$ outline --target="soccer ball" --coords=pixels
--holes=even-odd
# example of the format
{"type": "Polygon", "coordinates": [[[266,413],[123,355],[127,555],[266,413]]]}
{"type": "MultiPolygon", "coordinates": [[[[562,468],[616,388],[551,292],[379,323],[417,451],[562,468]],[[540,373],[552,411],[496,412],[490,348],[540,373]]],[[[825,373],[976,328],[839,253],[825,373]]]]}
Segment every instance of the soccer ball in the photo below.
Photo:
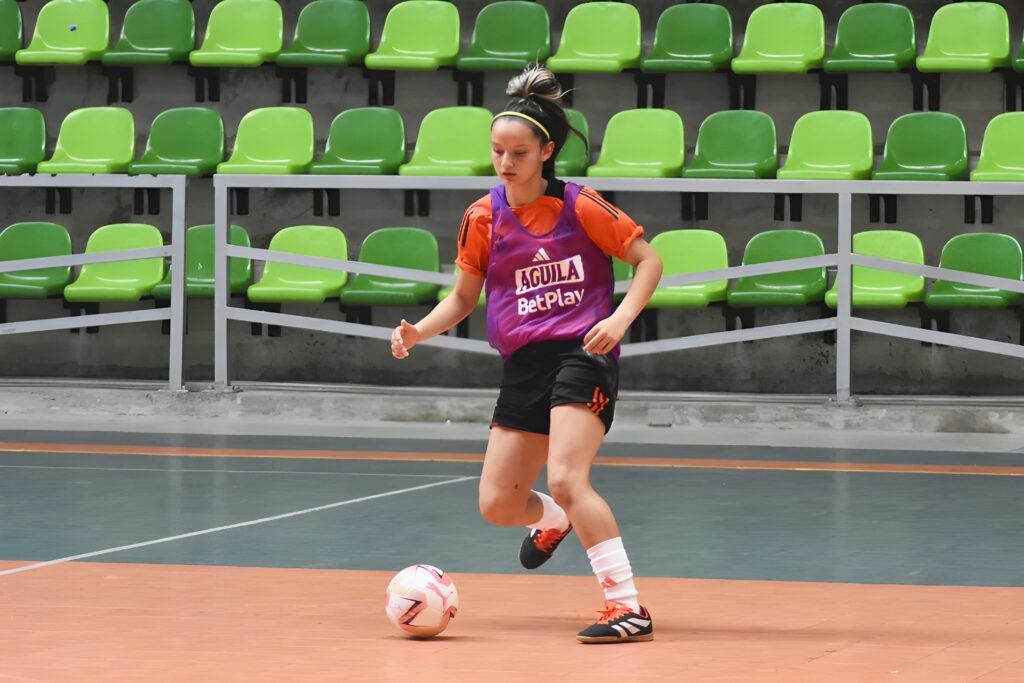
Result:
{"type": "Polygon", "coordinates": [[[441,633],[458,611],[458,592],[450,576],[440,569],[429,565],[419,564],[402,570],[392,579],[387,588],[385,609],[388,617],[398,628],[413,636],[427,638],[441,633]]]}

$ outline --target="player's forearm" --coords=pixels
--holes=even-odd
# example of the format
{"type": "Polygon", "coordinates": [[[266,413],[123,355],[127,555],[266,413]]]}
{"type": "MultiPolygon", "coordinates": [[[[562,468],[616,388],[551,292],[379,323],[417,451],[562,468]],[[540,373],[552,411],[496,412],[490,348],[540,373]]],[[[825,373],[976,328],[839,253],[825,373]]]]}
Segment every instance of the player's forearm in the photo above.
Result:
{"type": "Polygon", "coordinates": [[[420,334],[420,342],[443,333],[456,325],[473,312],[476,302],[467,303],[456,291],[443,300],[415,325],[420,334]]]}
{"type": "Polygon", "coordinates": [[[661,278],[663,267],[660,257],[654,256],[640,260],[637,264],[634,276],[629,289],[616,310],[615,314],[624,317],[630,323],[638,317],[655,291],[661,278]]]}

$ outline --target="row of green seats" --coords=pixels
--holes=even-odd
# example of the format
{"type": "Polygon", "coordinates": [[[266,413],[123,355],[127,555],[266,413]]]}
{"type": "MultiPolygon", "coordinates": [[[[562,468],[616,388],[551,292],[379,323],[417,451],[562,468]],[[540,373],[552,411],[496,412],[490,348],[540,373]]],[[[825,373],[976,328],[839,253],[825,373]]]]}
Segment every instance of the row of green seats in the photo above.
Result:
{"type": "MultiPolygon", "coordinates": [[[[248,259],[230,258],[229,291],[258,303],[318,303],[335,298],[352,307],[430,304],[450,295],[453,288],[359,273],[349,280],[348,273],[268,261],[260,280],[254,283],[252,263],[248,259]]],[[[39,299],[62,295],[69,301],[86,303],[139,301],[144,296],[170,299],[171,275],[160,258],[84,265],[74,282],[70,266],[0,274],[0,299],[39,299]]],[[[725,301],[733,308],[803,306],[821,302],[836,309],[839,295],[836,285],[829,289],[825,267],[739,278],[730,289],[727,279],[697,284],[658,287],[647,308],[702,308],[725,301]]],[[[899,308],[922,302],[931,309],[1004,308],[1021,303],[1021,294],[939,279],[926,294],[924,277],[856,266],[852,270],[852,304],[859,308],[899,308]]],[[[1001,233],[970,233],[954,237],[943,247],[939,267],[1018,280],[1024,279],[1024,258],[1017,239],[1001,233]]],[[[359,251],[360,262],[440,272],[437,242],[432,233],[416,228],[383,228],[368,234],[359,251]]],[[[728,251],[722,234],[708,230],[672,230],[655,235],[651,243],[664,262],[666,276],[728,268],[728,251]]],[[[56,224],[34,222],[13,224],[0,233],[0,261],[70,255],[73,247],[66,228],[56,224]]],[[[815,233],[796,230],[776,230],[758,234],[747,243],[742,262],[746,265],[825,255],[824,244],[815,233]]],[[[268,249],[291,254],[348,259],[346,235],[337,227],[304,225],[285,228],[274,235],[268,249]]],[[[186,234],[185,293],[191,298],[213,297],[214,229],[212,225],[190,227],[186,234]]],[[[924,261],[921,239],[909,232],[880,230],[854,234],[854,253],[923,265],[924,261]]],[[[115,224],[102,227],[89,236],[85,254],[163,246],[162,236],[154,226],[142,224],[115,224]]],[[[230,226],[230,243],[249,247],[249,236],[241,226],[230,226]]],[[[633,274],[629,265],[615,259],[615,280],[629,280],[633,274]]],[[[486,304],[482,293],[478,305],[486,304]]]]}
{"type": "MultiPolygon", "coordinates": [[[[829,289],[826,269],[822,267],[788,272],[739,278],[730,289],[728,279],[689,285],[658,287],[647,308],[702,308],[725,301],[733,308],[803,306],[823,302],[832,309],[837,307],[839,292],[835,284],[829,289]]],[[[920,302],[933,309],[971,308],[1003,308],[1021,303],[1022,294],[947,280],[937,280],[926,294],[924,277],[859,266],[852,268],[852,304],[858,308],[896,309],[920,302]]],[[[1020,244],[1013,236],[997,233],[969,233],[953,237],[942,249],[939,267],[1024,281],[1024,261],[1020,244]]],[[[650,243],[663,259],[665,276],[729,268],[727,245],[721,234],[708,230],[673,230],[655,235],[650,243]]],[[[774,230],[758,234],[746,245],[742,265],[749,265],[825,255],[825,249],[820,237],[814,233],[797,230],[774,230]]],[[[885,230],[859,232],[853,236],[854,253],[924,265],[924,252],[920,239],[911,232],[885,230]]]]}
{"type": "MultiPolygon", "coordinates": [[[[298,174],[493,175],[489,137],[492,113],[479,107],[451,107],[434,110],[424,117],[412,158],[406,163],[405,127],[397,110],[371,107],[344,111],[332,123],[323,157],[315,159],[314,123],[309,111],[294,107],[271,107],[250,111],[240,122],[232,154],[225,162],[224,122],[215,110],[193,107],[169,110],[158,115],[152,124],[144,155],[136,161],[134,120],[128,108],[96,107],[73,111],[63,122],[52,158],[44,161],[46,140],[43,114],[33,108],[0,108],[0,172],[7,174],[38,173],[109,173],[202,175],[211,173],[298,174]]],[[[557,171],[565,176],[626,177],[937,180],[1024,181],[1024,111],[996,115],[986,127],[979,163],[969,173],[966,128],[957,116],[940,112],[919,112],[900,116],[890,126],[881,162],[875,167],[871,123],[862,113],[849,111],[816,111],[803,115],[794,126],[785,163],[779,169],[777,132],[771,116],[757,111],[730,110],[712,114],[700,125],[693,157],[685,167],[684,125],[677,112],[661,109],[637,109],[616,113],[607,124],[599,157],[592,166],[586,143],[573,136],[557,158],[557,171]]],[[[584,115],[570,109],[570,120],[585,134],[589,129],[584,115]]]]}
{"type": "Polygon", "coordinates": [[[1024,51],[1011,61],[1007,11],[996,2],[964,2],[941,6],[934,15],[924,53],[918,57],[913,18],[906,6],[892,3],[869,3],[848,8],[840,18],[833,53],[825,57],[826,38],[822,11],[811,3],[785,2],[759,6],[750,16],[739,55],[734,58],[732,19],[726,7],[705,3],[672,5],[658,19],[653,45],[644,55],[640,12],[628,2],[587,2],[574,7],[567,16],[556,53],[551,55],[551,28],[547,10],[538,2],[507,0],[486,5],[477,18],[470,46],[460,55],[460,16],[456,4],[442,0],[407,0],[394,6],[387,15],[377,50],[371,52],[370,16],[363,0],[312,0],[301,12],[291,46],[283,47],[284,17],[278,0],[223,0],[212,9],[201,48],[195,49],[195,17],[189,0],[138,0],[126,13],[120,38],[109,50],[109,15],[104,0],[51,0],[40,10],[30,45],[22,50],[22,18],[16,0],[0,0],[0,57],[14,57],[18,64],[82,64],[95,59],[109,65],[164,64],[187,61],[196,66],[255,66],[271,60],[285,66],[340,66],[363,63],[370,69],[433,70],[446,65],[469,71],[519,69],[533,61],[545,61],[555,72],[618,72],[631,67],[650,72],[733,70],[738,73],[804,72],[818,68],[836,72],[895,71],[915,66],[922,71],[986,71],[1011,65],[1024,72],[1024,51]]]}

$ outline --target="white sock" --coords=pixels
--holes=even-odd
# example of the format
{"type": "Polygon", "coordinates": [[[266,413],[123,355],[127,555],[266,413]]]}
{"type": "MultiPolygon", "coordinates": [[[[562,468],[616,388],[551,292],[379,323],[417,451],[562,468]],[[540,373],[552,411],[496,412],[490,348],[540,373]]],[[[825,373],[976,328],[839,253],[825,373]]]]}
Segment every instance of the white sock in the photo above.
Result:
{"type": "Polygon", "coordinates": [[[606,600],[618,602],[631,608],[639,614],[640,606],[631,568],[621,537],[616,537],[602,542],[588,549],[587,554],[595,574],[604,592],[606,600]]]}
{"type": "Polygon", "coordinates": [[[543,493],[536,491],[532,491],[542,502],[543,510],[541,518],[536,522],[527,526],[532,529],[542,529],[555,528],[562,532],[569,527],[569,522],[568,518],[564,510],[549,496],[543,493]]]}

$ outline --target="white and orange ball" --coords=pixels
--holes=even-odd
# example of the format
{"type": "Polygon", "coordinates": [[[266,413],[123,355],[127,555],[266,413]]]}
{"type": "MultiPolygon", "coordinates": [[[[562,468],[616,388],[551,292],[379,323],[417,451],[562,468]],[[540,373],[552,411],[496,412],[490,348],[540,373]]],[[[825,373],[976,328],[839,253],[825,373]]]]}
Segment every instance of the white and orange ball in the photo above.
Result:
{"type": "Polygon", "coordinates": [[[419,564],[404,569],[394,576],[387,588],[385,609],[388,617],[398,628],[415,637],[430,637],[441,633],[458,611],[458,592],[452,579],[442,570],[429,565],[419,564]]]}

